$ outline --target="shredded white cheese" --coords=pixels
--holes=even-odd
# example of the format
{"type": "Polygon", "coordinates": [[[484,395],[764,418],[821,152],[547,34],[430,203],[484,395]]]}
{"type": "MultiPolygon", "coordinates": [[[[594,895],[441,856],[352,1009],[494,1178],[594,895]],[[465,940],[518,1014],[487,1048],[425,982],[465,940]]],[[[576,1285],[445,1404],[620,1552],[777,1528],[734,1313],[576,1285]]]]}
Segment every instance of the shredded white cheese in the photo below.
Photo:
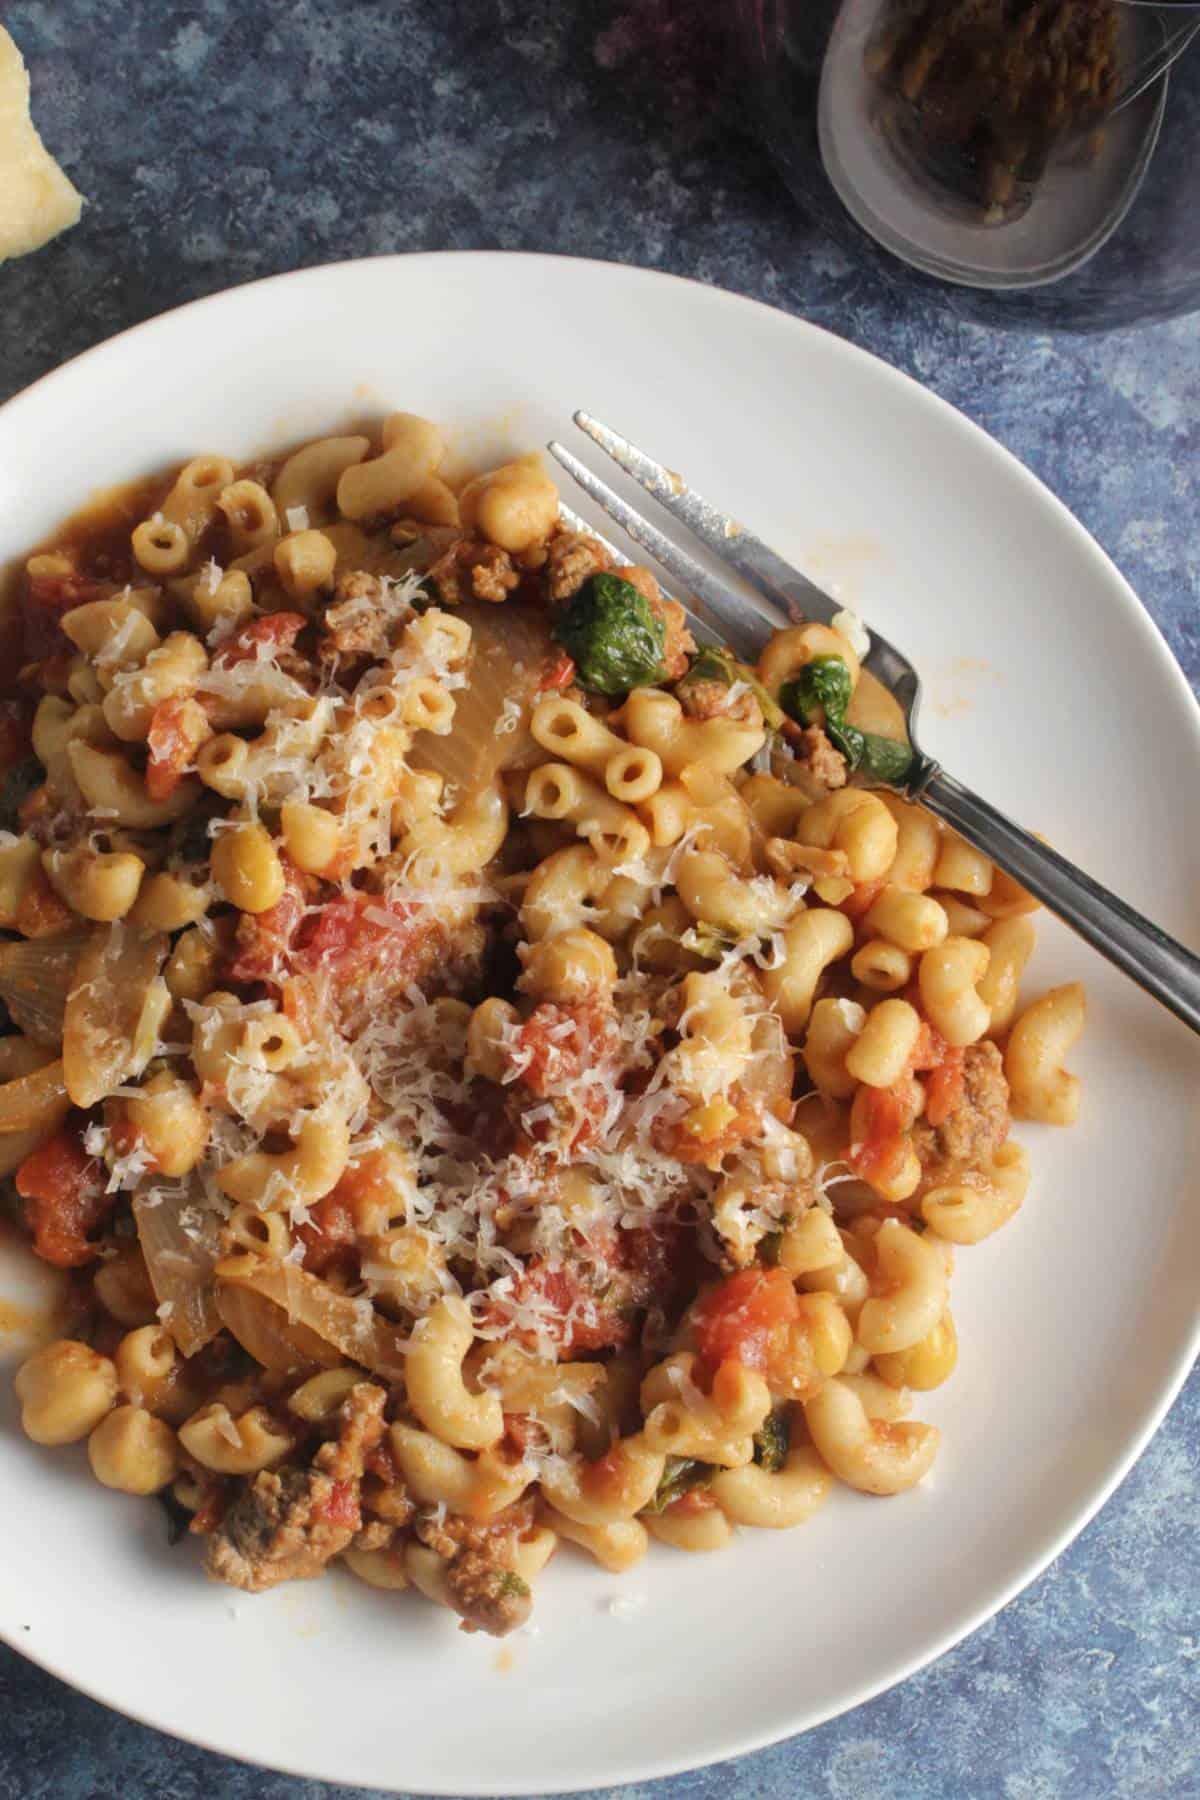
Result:
{"type": "Polygon", "coordinates": [[[858,615],[850,609],[842,609],[833,616],[830,626],[844,637],[860,661],[868,655],[871,645],[870,637],[858,615]]]}

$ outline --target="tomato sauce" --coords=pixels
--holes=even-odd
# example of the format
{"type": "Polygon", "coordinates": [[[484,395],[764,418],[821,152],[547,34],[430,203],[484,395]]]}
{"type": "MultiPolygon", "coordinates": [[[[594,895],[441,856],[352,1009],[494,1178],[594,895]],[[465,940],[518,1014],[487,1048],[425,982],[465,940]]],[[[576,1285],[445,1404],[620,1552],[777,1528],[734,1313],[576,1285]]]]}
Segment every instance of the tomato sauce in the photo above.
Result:
{"type": "Polygon", "coordinates": [[[280,651],[290,649],[309,622],[302,613],[280,611],[257,618],[240,628],[214,657],[214,668],[228,668],[245,661],[257,660],[261,652],[268,657],[277,655],[280,651]]]}
{"type": "Polygon", "coordinates": [[[93,1260],[98,1250],[88,1237],[114,1208],[117,1196],[106,1194],[103,1165],[85,1153],[77,1130],[63,1130],[21,1162],[15,1176],[16,1191],[25,1202],[26,1223],[32,1235],[35,1254],[61,1269],[81,1266],[93,1260]]]}
{"type": "Polygon", "coordinates": [[[147,795],[154,801],[166,800],[175,792],[192,757],[193,745],[182,724],[189,702],[187,696],[177,695],[160,702],[153,712],[147,738],[149,755],[144,778],[147,795]]]}
{"type": "Polygon", "coordinates": [[[311,1207],[309,1222],[298,1227],[297,1235],[305,1247],[303,1267],[313,1274],[324,1277],[334,1270],[350,1275],[356,1271],[358,1259],[356,1250],[357,1232],[355,1208],[339,1182],[338,1187],[311,1207]]]}
{"type": "Polygon", "coordinates": [[[788,1332],[799,1317],[799,1303],[791,1277],[783,1269],[754,1267],[732,1274],[699,1300],[690,1313],[697,1347],[696,1379],[700,1385],[707,1386],[724,1361],[739,1361],[744,1367],[764,1372],[785,1355],[788,1332]]]}

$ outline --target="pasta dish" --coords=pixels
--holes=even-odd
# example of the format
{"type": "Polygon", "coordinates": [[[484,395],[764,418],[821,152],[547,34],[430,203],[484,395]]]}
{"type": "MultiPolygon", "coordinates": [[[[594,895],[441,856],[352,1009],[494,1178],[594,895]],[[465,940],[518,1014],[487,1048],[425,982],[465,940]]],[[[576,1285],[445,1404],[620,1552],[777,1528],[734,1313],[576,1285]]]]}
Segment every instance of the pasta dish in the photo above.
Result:
{"type": "Polygon", "coordinates": [[[78,515],[12,573],[0,830],[0,1168],[7,1210],[38,1256],[70,1273],[68,1334],[35,1353],[16,1375],[25,1432],[41,1446],[86,1440],[91,1471],[108,1488],[160,1499],[176,1532],[200,1537],[208,1573],[253,1593],[340,1563],[375,1588],[416,1591],[497,1635],[526,1620],[534,1578],[563,1542],[622,1572],[658,1541],[692,1552],[723,1548],[738,1527],[798,1526],[839,1482],[881,1497],[911,1489],[934,1464],[939,1432],[909,1412],[954,1370],[951,1259],[1017,1213],[1030,1176],[1009,1117],[1071,1124],[1080,1094],[1064,1062],[1084,1023],[1077,983],[1019,1005],[1018,986],[1034,942],[1030,896],[919,808],[866,784],[904,765],[889,699],[861,666],[870,641],[852,613],[775,632],[754,669],[693,640],[681,605],[560,515],[557,491],[534,455],[452,484],[437,427],[400,412],[369,436],[335,435],[242,468],[209,453],[78,515]]]}

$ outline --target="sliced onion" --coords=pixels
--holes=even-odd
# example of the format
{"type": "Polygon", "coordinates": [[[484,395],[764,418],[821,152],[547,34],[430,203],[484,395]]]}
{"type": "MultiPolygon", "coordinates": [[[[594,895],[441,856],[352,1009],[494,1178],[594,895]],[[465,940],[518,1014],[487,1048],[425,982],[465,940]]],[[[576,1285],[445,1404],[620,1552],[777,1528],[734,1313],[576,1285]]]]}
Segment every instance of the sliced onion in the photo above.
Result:
{"type": "Polygon", "coordinates": [[[134,1196],[132,1206],[140,1243],[154,1293],[163,1310],[159,1317],[184,1356],[192,1356],[215,1336],[223,1324],[217,1308],[213,1270],[218,1254],[218,1234],[223,1221],[220,1212],[209,1203],[200,1179],[191,1177],[179,1193],[151,1186],[134,1196]]]}
{"type": "Polygon", "coordinates": [[[283,1373],[315,1365],[327,1368],[337,1366],[343,1359],[340,1351],[305,1325],[290,1320],[282,1308],[249,1288],[224,1282],[217,1290],[216,1305],[222,1321],[238,1341],[263,1367],[283,1373]]]}
{"type": "Polygon", "coordinates": [[[45,1128],[48,1134],[64,1116],[69,1107],[62,1060],[55,1060],[29,1074],[0,1085],[0,1133],[23,1132],[45,1128]]]}
{"type": "Polygon", "coordinates": [[[135,1062],[138,1027],[146,1002],[168,952],[169,940],[164,933],[147,933],[120,921],[91,935],[80,954],[64,1016],[63,1061],[67,1091],[75,1104],[88,1109],[119,1087],[135,1062]]]}
{"type": "Polygon", "coordinates": [[[455,692],[456,709],[451,733],[440,737],[424,731],[416,733],[411,754],[414,764],[437,771],[464,793],[475,791],[501,771],[544,756],[534,743],[528,729],[534,697],[552,646],[548,617],[540,610],[513,604],[490,605],[480,604],[455,609],[472,627],[472,644],[467,665],[467,685],[455,692]],[[515,728],[496,731],[505,716],[505,702],[512,699],[520,709],[515,728]]]}
{"type": "Polygon", "coordinates": [[[341,1294],[324,1281],[293,1264],[269,1263],[249,1252],[227,1258],[218,1266],[218,1281],[249,1289],[282,1308],[291,1322],[308,1328],[348,1358],[391,1381],[403,1380],[408,1333],[376,1312],[369,1299],[341,1294]]]}
{"type": "Polygon", "coordinates": [[[0,946],[0,995],[18,1029],[38,1043],[55,1050],[61,1048],[65,1008],[79,956],[87,936],[86,932],[73,931],[33,940],[12,942],[0,946]]]}

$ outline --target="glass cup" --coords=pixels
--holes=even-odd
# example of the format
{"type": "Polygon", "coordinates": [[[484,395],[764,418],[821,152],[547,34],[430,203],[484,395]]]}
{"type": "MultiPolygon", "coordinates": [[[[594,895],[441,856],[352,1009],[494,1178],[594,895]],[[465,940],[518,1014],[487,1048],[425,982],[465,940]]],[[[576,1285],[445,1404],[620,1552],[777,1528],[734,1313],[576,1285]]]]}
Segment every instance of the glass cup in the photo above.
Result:
{"type": "Polygon", "coordinates": [[[741,22],[763,131],[800,201],[850,249],[893,279],[940,288],[957,310],[1005,322],[1097,328],[1200,306],[1200,227],[1196,220],[1193,171],[1200,156],[1200,42],[1200,4],[1133,3],[1129,0],[741,0],[741,22]]]}

